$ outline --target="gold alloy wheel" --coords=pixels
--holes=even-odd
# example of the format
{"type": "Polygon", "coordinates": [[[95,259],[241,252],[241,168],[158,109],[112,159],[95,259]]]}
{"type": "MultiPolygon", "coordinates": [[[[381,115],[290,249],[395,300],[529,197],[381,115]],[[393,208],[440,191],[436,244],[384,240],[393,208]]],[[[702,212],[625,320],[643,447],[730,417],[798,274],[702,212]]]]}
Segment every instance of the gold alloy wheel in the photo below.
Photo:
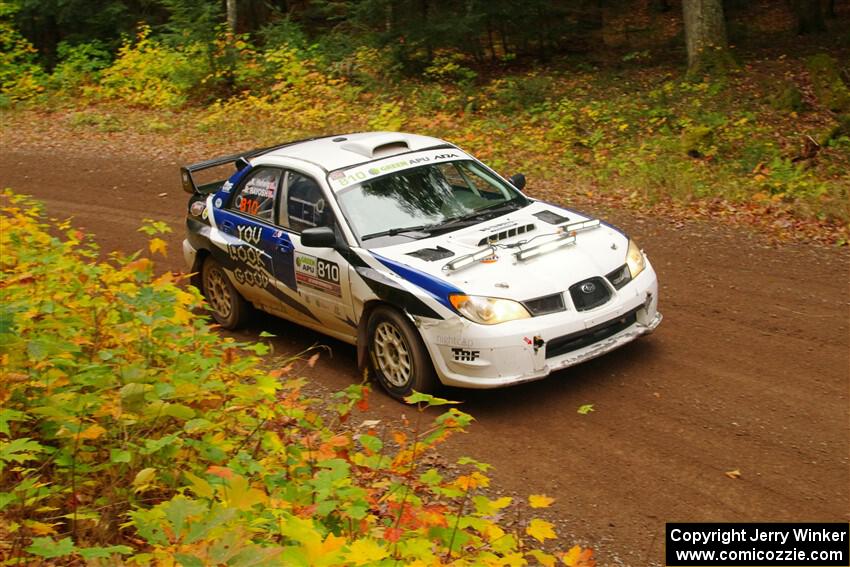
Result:
{"type": "Polygon", "coordinates": [[[409,384],[412,374],[412,364],[410,350],[404,337],[398,328],[390,322],[382,321],[375,329],[373,341],[373,352],[379,368],[386,380],[393,386],[403,388],[409,384]]]}

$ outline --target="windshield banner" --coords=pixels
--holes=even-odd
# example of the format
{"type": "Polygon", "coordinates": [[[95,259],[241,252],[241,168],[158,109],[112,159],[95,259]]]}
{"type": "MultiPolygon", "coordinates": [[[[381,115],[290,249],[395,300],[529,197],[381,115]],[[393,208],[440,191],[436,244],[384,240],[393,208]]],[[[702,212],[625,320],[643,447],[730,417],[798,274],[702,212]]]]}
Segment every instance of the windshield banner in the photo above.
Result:
{"type": "Polygon", "coordinates": [[[434,150],[430,150],[388,157],[382,160],[371,162],[343,170],[339,170],[329,173],[328,180],[331,188],[335,191],[363,182],[368,181],[383,175],[423,165],[462,159],[471,159],[467,154],[455,148],[441,148],[434,150]]]}

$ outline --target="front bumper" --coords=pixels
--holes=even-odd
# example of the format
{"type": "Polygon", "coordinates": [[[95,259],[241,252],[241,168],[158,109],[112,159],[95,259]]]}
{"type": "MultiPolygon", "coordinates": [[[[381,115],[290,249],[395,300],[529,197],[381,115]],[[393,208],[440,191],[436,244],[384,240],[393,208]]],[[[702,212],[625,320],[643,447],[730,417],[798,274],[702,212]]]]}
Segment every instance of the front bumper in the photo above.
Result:
{"type": "Polygon", "coordinates": [[[571,310],[489,326],[475,324],[461,317],[440,321],[419,319],[419,327],[440,379],[445,385],[477,389],[495,388],[541,379],[553,372],[603,355],[655,330],[662,320],[662,315],[657,311],[658,295],[657,278],[651,266],[647,266],[641,274],[614,295],[611,301],[597,308],[582,312],[571,310]]]}

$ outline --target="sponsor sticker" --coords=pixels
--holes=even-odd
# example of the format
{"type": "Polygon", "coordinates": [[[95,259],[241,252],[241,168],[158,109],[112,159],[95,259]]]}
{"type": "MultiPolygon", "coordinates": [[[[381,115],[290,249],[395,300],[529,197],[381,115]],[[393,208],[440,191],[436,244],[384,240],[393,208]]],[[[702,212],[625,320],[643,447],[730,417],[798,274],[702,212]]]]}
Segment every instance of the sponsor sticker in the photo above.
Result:
{"type": "Polygon", "coordinates": [[[459,150],[442,150],[430,150],[402,156],[394,156],[342,171],[335,171],[328,176],[331,187],[336,190],[392,172],[399,171],[427,163],[432,163],[466,159],[470,158],[459,150]]]}
{"type": "Polygon", "coordinates": [[[221,198],[216,198],[214,202],[214,206],[217,208],[221,208],[223,202],[221,198]]]}
{"type": "Polygon", "coordinates": [[[295,268],[295,276],[298,284],[306,286],[326,294],[341,297],[340,276],[340,270],[338,264],[326,260],[302,253],[296,253],[294,258],[295,268]]]}
{"type": "Polygon", "coordinates": [[[476,360],[480,357],[480,351],[478,350],[459,348],[451,348],[453,356],[455,361],[468,362],[472,362],[476,360]]]}

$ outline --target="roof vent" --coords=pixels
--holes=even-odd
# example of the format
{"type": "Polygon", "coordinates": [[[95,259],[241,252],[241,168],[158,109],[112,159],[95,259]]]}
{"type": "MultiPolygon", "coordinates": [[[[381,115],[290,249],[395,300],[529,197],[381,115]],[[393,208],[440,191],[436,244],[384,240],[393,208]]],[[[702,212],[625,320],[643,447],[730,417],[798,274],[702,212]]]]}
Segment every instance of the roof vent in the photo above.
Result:
{"type": "Polygon", "coordinates": [[[386,157],[410,150],[410,147],[406,138],[403,134],[386,132],[368,136],[343,143],[341,147],[346,150],[362,155],[368,158],[386,157]]]}

